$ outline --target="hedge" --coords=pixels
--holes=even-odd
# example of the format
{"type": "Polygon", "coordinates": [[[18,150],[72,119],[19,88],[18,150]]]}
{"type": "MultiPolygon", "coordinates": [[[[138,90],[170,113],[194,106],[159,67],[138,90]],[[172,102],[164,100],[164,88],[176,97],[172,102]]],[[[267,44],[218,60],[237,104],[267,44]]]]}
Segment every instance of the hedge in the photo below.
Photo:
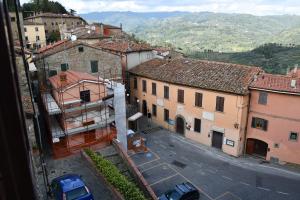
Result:
{"type": "Polygon", "coordinates": [[[86,154],[91,158],[96,166],[97,170],[105,177],[107,181],[113,185],[123,196],[126,200],[146,200],[145,196],[143,194],[135,184],[131,182],[123,175],[120,172],[114,164],[108,160],[107,160],[100,155],[96,153],[89,149],[85,149],[86,154]]]}

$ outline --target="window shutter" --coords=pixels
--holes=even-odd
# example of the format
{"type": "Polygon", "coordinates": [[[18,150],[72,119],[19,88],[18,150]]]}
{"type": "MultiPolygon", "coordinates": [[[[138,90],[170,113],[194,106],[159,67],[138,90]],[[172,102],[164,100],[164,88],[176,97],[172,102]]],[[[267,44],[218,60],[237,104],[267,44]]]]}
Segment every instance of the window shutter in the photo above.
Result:
{"type": "Polygon", "coordinates": [[[98,71],[98,62],[99,61],[95,60],[90,62],[91,64],[91,72],[93,73],[97,73],[98,71]]]}
{"type": "Polygon", "coordinates": [[[202,93],[195,93],[195,106],[202,107],[202,93]]]}
{"type": "Polygon", "coordinates": [[[267,120],[263,120],[264,124],[263,122],[263,130],[267,131],[268,125],[268,121],[267,120]]]}
{"type": "Polygon", "coordinates": [[[68,68],[68,63],[64,63],[62,64],[61,65],[61,71],[66,71],[70,68],[68,68]]]}
{"type": "Polygon", "coordinates": [[[251,126],[252,128],[256,128],[256,118],[254,117],[252,117],[252,121],[251,126]]]}
{"type": "Polygon", "coordinates": [[[195,132],[199,132],[200,134],[201,130],[201,120],[196,118],[194,120],[194,130],[195,132]]]}
{"type": "Polygon", "coordinates": [[[169,99],[169,87],[168,86],[164,86],[164,97],[165,99],[169,99]]]}

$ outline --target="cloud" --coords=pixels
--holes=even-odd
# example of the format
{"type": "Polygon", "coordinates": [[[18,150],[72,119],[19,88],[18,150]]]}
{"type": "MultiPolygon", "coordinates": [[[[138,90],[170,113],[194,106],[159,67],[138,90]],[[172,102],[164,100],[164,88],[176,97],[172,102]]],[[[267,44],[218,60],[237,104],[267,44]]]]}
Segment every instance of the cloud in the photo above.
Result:
{"type": "MultiPolygon", "coordinates": [[[[299,14],[300,6],[300,0],[57,0],[62,4],[68,9],[72,8],[79,13],[97,12],[106,11],[131,11],[142,12],[165,11],[189,11],[193,12],[204,11],[218,12],[229,13],[244,13],[258,15],[265,15],[288,14],[299,14]]],[[[30,0],[21,0],[21,3],[27,2],[30,0]]]]}

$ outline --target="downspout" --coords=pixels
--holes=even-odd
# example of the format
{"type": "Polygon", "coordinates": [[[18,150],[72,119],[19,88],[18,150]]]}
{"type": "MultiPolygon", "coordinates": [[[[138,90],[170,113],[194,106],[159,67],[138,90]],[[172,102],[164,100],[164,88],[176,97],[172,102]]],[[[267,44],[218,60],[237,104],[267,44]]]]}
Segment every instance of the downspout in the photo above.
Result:
{"type": "Polygon", "coordinates": [[[246,121],[245,132],[244,145],[243,154],[245,157],[246,152],[247,138],[247,130],[249,117],[250,111],[251,93],[250,91],[249,94],[247,109],[247,114],[246,121]]]}

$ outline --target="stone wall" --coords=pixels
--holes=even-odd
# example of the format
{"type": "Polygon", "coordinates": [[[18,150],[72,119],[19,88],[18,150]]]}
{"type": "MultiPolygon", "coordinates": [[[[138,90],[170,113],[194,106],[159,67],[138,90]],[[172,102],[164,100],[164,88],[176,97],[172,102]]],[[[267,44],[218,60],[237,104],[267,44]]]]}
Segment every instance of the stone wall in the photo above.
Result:
{"type": "Polygon", "coordinates": [[[91,47],[84,45],[78,45],[71,48],[46,57],[37,61],[36,62],[36,66],[42,75],[44,72],[44,63],[46,70],[46,75],[47,77],[50,70],[56,70],[58,74],[61,70],[61,64],[68,63],[69,69],[82,72],[86,72],[96,76],[98,75],[106,79],[111,78],[117,77],[121,77],[122,72],[121,65],[121,60],[120,56],[106,52],[102,51],[102,50],[91,47]],[[92,73],[91,68],[91,61],[96,60],[98,61],[98,73],[92,73]],[[83,47],[83,52],[79,52],[79,47],[83,47]]]}

